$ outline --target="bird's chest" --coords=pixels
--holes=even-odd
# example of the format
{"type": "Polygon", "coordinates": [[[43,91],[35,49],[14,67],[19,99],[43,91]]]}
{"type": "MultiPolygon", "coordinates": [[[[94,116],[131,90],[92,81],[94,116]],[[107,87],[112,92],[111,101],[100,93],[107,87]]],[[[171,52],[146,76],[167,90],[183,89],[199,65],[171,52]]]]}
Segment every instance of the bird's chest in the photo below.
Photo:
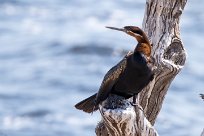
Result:
{"type": "Polygon", "coordinates": [[[118,81],[115,88],[118,91],[122,91],[131,92],[131,93],[136,91],[136,92],[142,89],[149,81],[150,76],[151,74],[151,70],[146,66],[148,65],[143,65],[137,64],[137,65],[133,63],[130,61],[127,62],[127,66],[124,71],[124,72],[121,76],[121,77],[118,81]]]}

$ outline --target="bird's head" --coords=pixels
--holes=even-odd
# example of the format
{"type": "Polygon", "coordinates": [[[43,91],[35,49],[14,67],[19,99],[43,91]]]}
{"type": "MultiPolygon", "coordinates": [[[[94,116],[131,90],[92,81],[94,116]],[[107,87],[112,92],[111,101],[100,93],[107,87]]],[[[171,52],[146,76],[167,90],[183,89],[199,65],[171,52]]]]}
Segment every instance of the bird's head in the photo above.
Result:
{"type": "Polygon", "coordinates": [[[105,27],[111,29],[115,30],[122,31],[128,34],[129,35],[135,37],[138,42],[138,44],[135,50],[136,51],[140,52],[147,56],[148,57],[150,57],[151,53],[151,46],[149,41],[146,35],[143,31],[143,30],[138,27],[134,26],[126,26],[123,28],[107,27],[105,27]]]}

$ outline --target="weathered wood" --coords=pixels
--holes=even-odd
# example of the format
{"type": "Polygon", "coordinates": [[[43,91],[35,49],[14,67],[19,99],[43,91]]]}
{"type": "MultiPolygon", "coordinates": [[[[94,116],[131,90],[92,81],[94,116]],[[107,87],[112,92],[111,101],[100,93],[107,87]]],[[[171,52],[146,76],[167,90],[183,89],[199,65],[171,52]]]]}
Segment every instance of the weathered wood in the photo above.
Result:
{"type": "Polygon", "coordinates": [[[128,101],[122,97],[114,95],[110,95],[107,100],[103,102],[103,104],[99,107],[101,112],[102,118],[101,122],[99,122],[96,128],[96,132],[97,136],[109,136],[107,135],[114,136],[135,136],[137,133],[137,136],[148,136],[146,135],[156,136],[158,135],[156,131],[152,126],[151,124],[145,117],[142,107],[140,106],[138,100],[136,106],[132,106],[132,104],[128,101]]]}
{"type": "Polygon", "coordinates": [[[143,22],[143,28],[147,35],[148,35],[149,39],[153,45],[153,57],[155,58],[158,69],[158,71],[154,79],[154,81],[149,84],[143,91],[140,95],[140,103],[142,106],[148,119],[153,125],[158,114],[161,108],[164,98],[171,83],[174,78],[182,68],[185,62],[186,58],[186,52],[183,46],[182,42],[180,38],[179,25],[180,15],[181,15],[187,0],[147,0],[145,14],[143,22]]]}
{"type": "Polygon", "coordinates": [[[96,128],[96,132],[97,136],[105,136],[109,135],[114,136],[133,135],[140,136],[150,136],[157,135],[157,133],[152,126],[154,124],[158,114],[162,106],[163,101],[169,87],[172,81],[182,68],[185,62],[186,58],[186,52],[180,39],[179,24],[180,17],[182,13],[187,0],[147,0],[145,14],[143,22],[143,30],[145,31],[153,46],[153,50],[152,55],[155,58],[157,67],[156,74],[152,82],[138,95],[137,100],[137,106],[133,107],[130,102],[121,98],[117,96],[110,96],[100,107],[100,112],[102,117],[102,121],[98,125],[96,128]]]}

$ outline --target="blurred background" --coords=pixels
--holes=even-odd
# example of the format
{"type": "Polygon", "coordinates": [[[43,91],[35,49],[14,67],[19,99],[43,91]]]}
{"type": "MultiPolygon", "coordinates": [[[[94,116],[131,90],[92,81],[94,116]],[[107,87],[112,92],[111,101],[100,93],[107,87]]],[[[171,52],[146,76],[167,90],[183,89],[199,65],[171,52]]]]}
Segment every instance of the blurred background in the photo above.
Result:
{"type": "MultiPolygon", "coordinates": [[[[82,112],[75,109],[73,105],[97,91],[105,73],[124,56],[124,51],[133,50],[136,44],[134,39],[122,33],[106,29],[104,26],[111,26],[122,27],[128,25],[135,25],[141,27],[145,8],[145,0],[118,0],[117,2],[106,0],[101,1],[92,0],[0,0],[0,106],[0,136],[90,136],[95,135],[95,127],[100,118],[99,112],[91,115],[82,112]]],[[[177,76],[171,85],[158,118],[155,126],[161,136],[196,136],[200,135],[204,127],[204,103],[199,96],[200,93],[204,93],[204,56],[202,52],[204,51],[204,9],[203,11],[204,1],[200,0],[189,0],[182,15],[181,22],[181,34],[188,56],[185,67],[177,76]]]]}

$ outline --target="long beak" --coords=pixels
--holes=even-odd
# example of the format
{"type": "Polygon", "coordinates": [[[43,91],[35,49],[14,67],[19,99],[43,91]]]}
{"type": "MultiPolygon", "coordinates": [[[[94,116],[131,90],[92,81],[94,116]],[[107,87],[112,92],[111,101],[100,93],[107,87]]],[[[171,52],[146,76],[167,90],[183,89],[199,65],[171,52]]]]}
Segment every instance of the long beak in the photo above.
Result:
{"type": "Polygon", "coordinates": [[[127,32],[127,30],[123,28],[119,28],[106,26],[106,28],[113,29],[111,30],[116,30],[120,31],[127,32]]]}

